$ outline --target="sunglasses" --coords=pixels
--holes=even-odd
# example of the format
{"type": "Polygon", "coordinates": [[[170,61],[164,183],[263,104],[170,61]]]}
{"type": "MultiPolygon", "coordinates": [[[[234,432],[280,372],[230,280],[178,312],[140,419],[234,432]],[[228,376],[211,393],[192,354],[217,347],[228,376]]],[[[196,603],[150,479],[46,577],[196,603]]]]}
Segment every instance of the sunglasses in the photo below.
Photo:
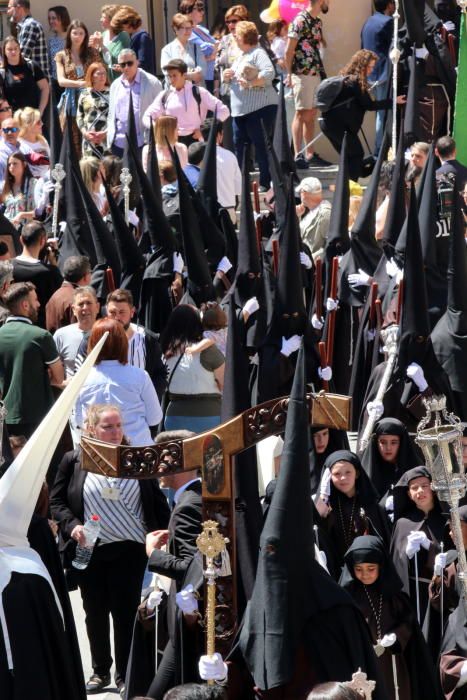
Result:
{"type": "Polygon", "coordinates": [[[2,128],[3,133],[7,134],[10,133],[17,133],[19,130],[19,128],[15,127],[5,127],[7,128],[2,128]]]}
{"type": "Polygon", "coordinates": [[[122,68],[128,67],[134,65],[134,61],[123,61],[125,62],[120,62],[119,65],[122,68]]]}

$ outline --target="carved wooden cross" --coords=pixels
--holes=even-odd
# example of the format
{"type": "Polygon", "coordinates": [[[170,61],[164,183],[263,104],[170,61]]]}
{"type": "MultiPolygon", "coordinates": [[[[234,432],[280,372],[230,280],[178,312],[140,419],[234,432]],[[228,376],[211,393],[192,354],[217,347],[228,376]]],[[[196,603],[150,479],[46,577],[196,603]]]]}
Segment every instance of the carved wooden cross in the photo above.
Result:
{"type": "MultiPolygon", "coordinates": [[[[289,398],[283,397],[253,407],[211,430],[184,440],[166,442],[142,447],[118,446],[85,437],[81,440],[82,453],[81,466],[84,470],[112,477],[144,479],[191,470],[200,469],[202,476],[203,520],[214,520],[219,523],[219,531],[229,539],[228,549],[231,563],[232,575],[217,579],[216,621],[216,633],[219,649],[223,654],[230,646],[237,626],[236,571],[235,505],[233,473],[233,457],[264,439],[284,432],[289,398]]],[[[310,426],[348,430],[351,398],[322,392],[318,394],[308,394],[310,426]]]]}

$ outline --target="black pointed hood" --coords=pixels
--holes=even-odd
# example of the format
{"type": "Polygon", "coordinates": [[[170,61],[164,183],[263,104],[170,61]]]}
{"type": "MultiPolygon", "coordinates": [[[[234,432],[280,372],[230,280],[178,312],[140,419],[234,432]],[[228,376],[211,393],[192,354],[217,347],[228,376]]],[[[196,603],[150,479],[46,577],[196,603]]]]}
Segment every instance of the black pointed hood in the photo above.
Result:
{"type": "MultiPolygon", "coordinates": [[[[459,196],[455,196],[455,204],[452,218],[453,224],[453,230],[451,236],[450,254],[448,272],[448,308],[450,312],[462,314],[462,321],[458,326],[457,332],[467,335],[467,271],[466,248],[464,234],[464,226],[459,196]]],[[[454,187],[455,193],[459,188],[459,184],[454,187]]]]}
{"type": "Polygon", "coordinates": [[[126,224],[124,216],[120,208],[117,204],[105,179],[103,182],[109,206],[110,215],[112,220],[113,232],[121,270],[121,275],[119,287],[133,290],[139,281],[140,285],[145,265],[145,260],[135,238],[126,224]]]}
{"type": "Polygon", "coordinates": [[[98,265],[104,265],[112,269],[115,283],[118,288],[120,283],[121,267],[115,244],[108,228],[104,221],[82,179],[81,174],[78,169],[72,166],[72,174],[75,186],[78,190],[81,197],[83,209],[86,216],[96,255],[98,265]]]}
{"type": "MultiPolygon", "coordinates": [[[[254,584],[258,557],[259,541],[262,525],[262,511],[259,498],[258,485],[258,471],[256,461],[256,449],[253,447],[235,456],[235,469],[234,473],[235,483],[236,531],[238,574],[238,587],[241,592],[240,608],[244,608],[251,595],[254,584]]],[[[222,399],[221,422],[227,421],[250,408],[249,375],[249,362],[241,336],[241,322],[237,317],[236,308],[233,297],[230,296],[224,384],[222,399]]]]}
{"type": "Polygon", "coordinates": [[[350,196],[347,151],[347,134],[345,134],[343,140],[340,154],[339,169],[336,181],[335,189],[328,233],[325,251],[326,260],[330,261],[333,257],[343,255],[350,247],[350,239],[348,229],[348,223],[350,196]]]}
{"type": "Polygon", "coordinates": [[[315,561],[308,448],[309,432],[309,408],[305,392],[305,354],[303,344],[298,355],[292,390],[289,399],[280,473],[261,535],[259,559],[254,589],[246,611],[238,645],[257,687],[268,690],[285,685],[292,680],[296,666],[298,649],[302,645],[307,661],[313,666],[314,681],[343,680],[351,677],[353,670],[359,666],[372,678],[378,677],[374,654],[365,624],[348,596],[315,561]]]}
{"type": "Polygon", "coordinates": [[[50,150],[50,165],[51,169],[59,162],[62,144],[62,130],[60,124],[54,89],[52,84],[50,91],[48,110],[48,114],[49,118],[48,123],[48,129],[49,133],[48,135],[50,150]]]}
{"type": "Polygon", "coordinates": [[[407,240],[405,253],[403,303],[400,327],[399,366],[404,372],[411,362],[421,363],[430,334],[430,329],[426,283],[420,236],[415,189],[413,182],[411,187],[409,208],[407,216],[407,240]]]}
{"type": "Polygon", "coordinates": [[[284,89],[284,81],[281,78],[279,89],[279,101],[276,116],[272,143],[273,149],[276,155],[283,175],[287,177],[292,173],[297,177],[294,159],[292,153],[289,134],[287,126],[287,120],[284,89]]]}
{"type": "Polygon", "coordinates": [[[258,276],[261,272],[261,267],[251,195],[251,183],[247,165],[249,157],[249,149],[245,147],[242,174],[242,186],[239,229],[238,236],[238,252],[236,274],[234,282],[234,297],[237,304],[242,307],[248,299],[258,294],[258,276]],[[256,275],[251,279],[250,274],[256,275]]]}
{"type": "MultiPolygon", "coordinates": [[[[294,199],[290,195],[287,210],[286,226],[281,241],[275,303],[275,310],[282,322],[286,314],[288,320],[287,324],[292,332],[281,334],[287,337],[296,333],[303,334],[303,321],[306,317],[304,301],[300,255],[300,234],[294,199]]],[[[289,183],[289,188],[292,193],[291,182],[291,177],[289,183]]]]}
{"type": "Polygon", "coordinates": [[[133,105],[132,93],[130,89],[126,141],[124,146],[123,159],[123,167],[128,168],[132,178],[130,185],[130,209],[135,209],[139,205],[141,197],[141,191],[139,185],[139,181],[134,174],[135,172],[136,162],[141,160],[137,149],[138,143],[137,133],[133,105]],[[128,147],[130,143],[134,148],[128,147]]]}
{"type": "MultiPolygon", "coordinates": [[[[151,126],[149,130],[148,155],[147,160],[147,168],[146,172],[148,180],[151,186],[153,194],[161,209],[162,207],[162,197],[161,184],[156,144],[155,139],[154,124],[151,118],[151,126]]],[[[143,199],[144,201],[144,196],[142,192],[143,199]]]]}
{"type": "Polygon", "coordinates": [[[423,171],[418,196],[419,222],[423,257],[426,267],[430,269],[437,269],[436,256],[436,247],[435,240],[438,233],[437,220],[438,216],[437,209],[437,202],[436,171],[437,167],[436,158],[434,150],[434,143],[430,148],[430,153],[423,171]]]}
{"type": "Polygon", "coordinates": [[[274,213],[276,226],[276,230],[270,239],[266,246],[266,250],[270,252],[272,240],[281,239],[285,226],[289,194],[288,187],[289,183],[287,178],[283,174],[277,155],[267,132],[263,125],[263,137],[266,145],[267,155],[274,195],[274,213]]]}
{"type": "Polygon", "coordinates": [[[215,113],[213,117],[199,176],[197,187],[197,191],[206,210],[211,217],[215,220],[217,219],[219,205],[217,197],[217,146],[216,142],[217,136],[217,119],[215,113]]]}
{"type": "Polygon", "coordinates": [[[172,149],[171,154],[176,169],[179,191],[180,221],[184,252],[184,259],[187,267],[188,281],[188,291],[197,304],[214,299],[215,295],[198,219],[191,199],[188,182],[182,170],[176,149],[172,149]]]}
{"type": "Polygon", "coordinates": [[[415,142],[419,140],[420,128],[419,90],[419,68],[417,64],[417,60],[414,46],[412,55],[409,59],[410,74],[409,83],[407,91],[407,100],[405,105],[404,120],[404,138],[406,148],[415,142]]]}
{"type": "Polygon", "coordinates": [[[405,170],[406,166],[405,159],[405,152],[403,123],[402,121],[400,130],[396,156],[394,166],[392,177],[390,195],[382,241],[384,250],[387,258],[389,259],[394,255],[395,247],[404,224],[406,217],[406,203],[405,170]]]}
{"type": "Polygon", "coordinates": [[[382,251],[375,238],[376,210],[380,174],[383,162],[386,158],[389,145],[389,137],[386,132],[371,179],[364,194],[359,211],[351,232],[350,249],[344,255],[340,265],[340,283],[339,296],[340,300],[353,306],[362,306],[365,302],[368,291],[366,287],[357,287],[354,291],[350,286],[347,278],[349,274],[357,273],[360,267],[372,277],[376,269],[382,254],[382,251]]]}
{"type": "Polygon", "coordinates": [[[418,47],[422,46],[425,40],[426,33],[424,24],[425,8],[425,0],[402,0],[405,21],[404,24],[404,28],[410,42],[418,47]]]}
{"type": "Polygon", "coordinates": [[[142,193],[143,219],[144,231],[148,236],[155,253],[160,255],[163,251],[167,254],[171,254],[177,249],[177,245],[175,237],[149,180],[137,156],[136,149],[127,136],[127,143],[134,162],[133,178],[138,180],[138,187],[142,193]]]}

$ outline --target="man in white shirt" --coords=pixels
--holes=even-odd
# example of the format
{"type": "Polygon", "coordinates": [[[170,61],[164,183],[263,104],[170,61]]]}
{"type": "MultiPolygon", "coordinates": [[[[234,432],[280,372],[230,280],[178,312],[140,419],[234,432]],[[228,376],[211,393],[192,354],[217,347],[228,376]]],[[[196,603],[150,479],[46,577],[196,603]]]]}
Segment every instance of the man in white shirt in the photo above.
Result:
{"type": "MultiPolygon", "coordinates": [[[[222,147],[223,135],[223,123],[217,120],[216,127],[216,135],[217,195],[220,206],[228,210],[230,216],[233,223],[236,224],[236,209],[237,199],[241,194],[241,171],[239,167],[237,159],[234,153],[222,147]]],[[[207,142],[212,122],[212,118],[208,118],[203,123],[201,129],[204,140],[207,142]]]]}

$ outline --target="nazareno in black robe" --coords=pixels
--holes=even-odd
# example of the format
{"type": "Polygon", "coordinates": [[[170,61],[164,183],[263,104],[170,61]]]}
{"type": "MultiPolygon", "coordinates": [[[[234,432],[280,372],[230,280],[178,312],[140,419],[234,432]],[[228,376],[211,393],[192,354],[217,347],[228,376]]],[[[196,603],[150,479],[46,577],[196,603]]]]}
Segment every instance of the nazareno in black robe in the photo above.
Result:
{"type": "Polygon", "coordinates": [[[402,591],[402,584],[387,553],[387,548],[379,538],[372,536],[363,536],[355,539],[345,556],[345,565],[340,582],[341,586],[349,592],[367,621],[374,646],[387,634],[396,634],[396,641],[378,657],[378,664],[385,681],[385,687],[390,699],[395,700],[395,681],[393,665],[395,661],[399,698],[405,700],[438,700],[439,694],[436,684],[435,668],[408,597],[402,591]],[[354,566],[363,563],[374,563],[380,566],[378,579],[372,585],[366,586],[354,576],[354,566]]]}
{"type": "Polygon", "coordinates": [[[395,485],[406,471],[420,464],[421,460],[421,455],[411,440],[406,427],[401,421],[395,418],[381,418],[375,425],[373,433],[368,444],[361,457],[362,465],[379,497],[383,499],[391,488],[391,485],[395,485]],[[400,439],[400,444],[395,464],[385,461],[378,450],[378,438],[383,435],[397,435],[400,439]]]}
{"type": "Polygon", "coordinates": [[[424,476],[431,480],[430,472],[424,465],[412,469],[405,473],[394,488],[394,520],[395,524],[390,546],[391,556],[397,572],[403,583],[403,590],[410,598],[415,611],[417,604],[415,569],[415,557],[409,560],[406,553],[407,538],[411,531],[424,531],[431,543],[429,550],[421,549],[417,555],[418,563],[420,614],[420,623],[434,659],[438,656],[440,643],[440,624],[439,613],[429,605],[429,585],[433,576],[435,556],[441,551],[441,542],[445,551],[455,548],[449,536],[446,521],[436,494],[434,494],[434,507],[426,516],[408,496],[409,482],[416,478],[424,476]]]}
{"type": "Polygon", "coordinates": [[[457,607],[450,615],[443,639],[439,661],[439,671],[443,694],[446,700],[465,700],[467,689],[467,685],[463,685],[459,688],[460,675],[462,666],[467,658],[467,616],[464,602],[461,598],[457,607]]]}
{"type": "MultiPolygon", "coordinates": [[[[329,503],[331,510],[327,517],[320,517],[321,524],[328,534],[330,544],[339,570],[343,566],[345,553],[356,537],[367,534],[378,535],[385,543],[389,542],[389,530],[388,521],[384,510],[378,503],[377,495],[361,465],[359,458],[349,450],[339,450],[328,456],[323,466],[322,479],[326,471],[339,461],[348,461],[357,469],[356,494],[354,498],[349,498],[335,488],[331,480],[329,503]]],[[[322,492],[319,488],[318,493],[322,492]]]]}

